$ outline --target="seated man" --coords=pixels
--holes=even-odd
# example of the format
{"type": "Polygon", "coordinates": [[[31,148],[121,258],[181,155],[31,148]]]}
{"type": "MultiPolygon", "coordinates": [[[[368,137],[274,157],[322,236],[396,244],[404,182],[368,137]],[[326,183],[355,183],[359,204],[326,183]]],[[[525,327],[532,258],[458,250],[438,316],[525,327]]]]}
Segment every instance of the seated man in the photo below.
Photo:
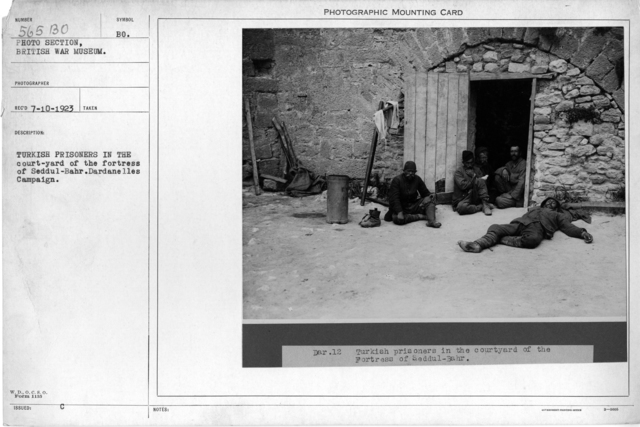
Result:
{"type": "Polygon", "coordinates": [[[454,175],[454,189],[452,201],[453,210],[456,211],[461,215],[473,214],[477,212],[483,211],[485,215],[492,215],[486,183],[487,176],[482,174],[482,171],[476,166],[474,166],[474,157],[472,152],[464,150],[462,156],[462,166],[457,169],[454,175]]]}
{"type": "Polygon", "coordinates": [[[518,146],[514,145],[510,149],[511,160],[505,166],[500,168],[495,171],[495,186],[499,194],[495,201],[498,208],[522,207],[524,194],[526,161],[520,157],[520,150],[518,146]]]}
{"type": "Polygon", "coordinates": [[[593,243],[593,238],[584,228],[580,228],[572,224],[566,215],[560,213],[560,205],[555,198],[546,198],[540,207],[536,206],[531,208],[526,214],[519,218],[515,219],[509,224],[499,225],[495,224],[490,226],[486,235],[473,242],[459,241],[459,246],[466,252],[478,253],[485,249],[500,243],[510,246],[522,248],[536,248],[544,238],[551,239],[556,231],[560,230],[568,236],[582,239],[587,243],[593,243]]]}
{"type": "Polygon", "coordinates": [[[392,180],[388,193],[389,211],[385,214],[384,221],[392,221],[399,226],[420,220],[427,220],[427,227],[439,228],[441,224],[435,220],[435,200],[431,195],[424,182],[420,177],[415,174],[417,170],[416,165],[413,161],[406,161],[403,172],[392,180]]]}
{"type": "Polygon", "coordinates": [[[492,165],[489,160],[488,148],[484,147],[478,147],[476,150],[476,165],[481,171],[483,176],[487,176],[486,183],[487,189],[489,196],[489,202],[494,203],[497,195],[498,195],[495,189],[494,178],[495,171],[492,165]]]}

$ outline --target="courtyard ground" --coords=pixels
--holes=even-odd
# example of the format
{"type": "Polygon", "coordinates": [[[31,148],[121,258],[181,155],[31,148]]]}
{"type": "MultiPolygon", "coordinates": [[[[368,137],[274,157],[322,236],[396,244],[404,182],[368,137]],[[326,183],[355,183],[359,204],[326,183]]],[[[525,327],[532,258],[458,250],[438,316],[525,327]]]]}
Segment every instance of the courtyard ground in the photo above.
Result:
{"type": "Polygon", "coordinates": [[[585,318],[626,317],[626,219],[624,215],[612,216],[594,213],[591,225],[578,220],[575,225],[586,228],[595,238],[591,245],[557,232],[552,240],[546,240],[535,250],[520,249],[498,245],[479,254],[464,253],[457,244],[457,240],[473,240],[482,236],[492,223],[507,223],[525,213],[523,208],[495,210],[492,216],[483,215],[459,216],[447,205],[438,205],[437,218],[443,225],[440,229],[426,228],[424,220],[401,227],[383,221],[381,227],[363,229],[357,224],[369,210],[377,207],[384,214],[387,209],[383,206],[368,202],[363,208],[356,199],[349,202],[349,223],[329,225],[326,221],[326,195],[292,198],[280,193],[264,193],[257,197],[249,187],[243,190],[243,305],[244,319],[316,319],[328,321],[343,319],[376,320],[410,319],[585,318]]]}

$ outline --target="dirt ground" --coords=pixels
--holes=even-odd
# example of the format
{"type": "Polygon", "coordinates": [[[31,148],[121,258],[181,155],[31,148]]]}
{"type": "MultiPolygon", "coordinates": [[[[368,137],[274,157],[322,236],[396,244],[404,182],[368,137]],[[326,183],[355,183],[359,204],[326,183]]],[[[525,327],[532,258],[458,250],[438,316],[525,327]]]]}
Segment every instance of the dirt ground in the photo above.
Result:
{"type": "Polygon", "coordinates": [[[357,224],[367,212],[375,207],[385,213],[385,206],[369,203],[362,207],[357,199],[349,202],[349,223],[340,225],[326,223],[326,195],[292,198],[280,193],[265,193],[255,197],[252,188],[243,189],[243,299],[245,319],[410,319],[608,317],[626,316],[626,280],[625,217],[594,214],[591,225],[578,220],[575,225],[586,228],[594,237],[594,243],[590,245],[557,231],[552,241],[546,240],[534,251],[498,245],[479,254],[464,253],[457,244],[457,240],[476,240],[494,223],[507,223],[526,212],[522,207],[495,211],[491,217],[479,214],[462,217],[452,211],[449,205],[438,205],[437,218],[443,225],[440,229],[427,228],[424,221],[398,226],[383,221],[379,228],[363,229],[357,224]]]}

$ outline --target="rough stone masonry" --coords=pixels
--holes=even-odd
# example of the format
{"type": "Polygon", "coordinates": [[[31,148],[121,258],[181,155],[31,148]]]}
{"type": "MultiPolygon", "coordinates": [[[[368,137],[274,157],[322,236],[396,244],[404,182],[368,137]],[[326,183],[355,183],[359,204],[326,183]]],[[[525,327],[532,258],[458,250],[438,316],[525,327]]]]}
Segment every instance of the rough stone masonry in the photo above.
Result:
{"type": "MultiPolygon", "coordinates": [[[[245,30],[243,34],[243,94],[251,100],[258,166],[263,173],[282,175],[280,147],[270,119],[275,116],[286,123],[294,140],[296,152],[302,163],[318,174],[344,174],[354,178],[363,178],[373,130],[373,115],[380,100],[403,100],[404,70],[413,69],[444,73],[525,73],[534,75],[551,74],[552,79],[539,79],[535,96],[531,196],[537,202],[560,186],[591,201],[605,201],[610,193],[625,185],[625,132],[623,68],[623,28],[600,27],[595,28],[474,28],[366,29],[275,29],[245,30]],[[569,113],[579,108],[593,109],[592,119],[571,122],[569,113]]],[[[384,178],[390,178],[401,170],[403,159],[403,126],[398,132],[379,144],[373,169],[384,178]]],[[[243,160],[249,159],[246,123],[243,141],[243,160]]]]}

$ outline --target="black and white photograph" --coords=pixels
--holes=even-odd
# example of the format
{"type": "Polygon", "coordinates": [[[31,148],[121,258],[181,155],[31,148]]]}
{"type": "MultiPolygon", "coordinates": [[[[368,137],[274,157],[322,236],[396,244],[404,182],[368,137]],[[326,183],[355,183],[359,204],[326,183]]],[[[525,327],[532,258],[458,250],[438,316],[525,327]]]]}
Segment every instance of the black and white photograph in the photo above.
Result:
{"type": "Polygon", "coordinates": [[[337,320],[516,319],[625,319],[627,314],[626,187],[624,52],[623,27],[529,27],[243,29],[242,75],[243,81],[243,314],[245,320],[337,320]]]}

